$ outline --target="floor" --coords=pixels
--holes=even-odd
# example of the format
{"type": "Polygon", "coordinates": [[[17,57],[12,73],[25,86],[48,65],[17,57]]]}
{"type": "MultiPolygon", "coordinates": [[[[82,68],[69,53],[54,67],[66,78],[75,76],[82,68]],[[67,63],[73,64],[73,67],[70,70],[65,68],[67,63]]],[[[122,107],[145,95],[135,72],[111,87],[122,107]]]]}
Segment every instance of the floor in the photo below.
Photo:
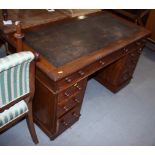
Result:
{"type": "MultiPolygon", "coordinates": [[[[56,139],[54,141],[50,141],[48,137],[36,126],[37,133],[40,143],[37,145],[49,145],[54,146],[58,145],[62,146],[67,145],[111,145],[109,146],[117,145],[129,145],[133,146],[138,145],[155,145],[155,52],[150,51],[147,49],[145,49],[140,59],[134,75],[134,77],[129,85],[116,94],[112,93],[92,78],[88,83],[85,96],[81,113],[82,115],[80,120],[74,125],[56,139]]],[[[29,134],[26,124],[25,120],[24,120],[0,136],[0,145],[34,145],[29,134]]]]}

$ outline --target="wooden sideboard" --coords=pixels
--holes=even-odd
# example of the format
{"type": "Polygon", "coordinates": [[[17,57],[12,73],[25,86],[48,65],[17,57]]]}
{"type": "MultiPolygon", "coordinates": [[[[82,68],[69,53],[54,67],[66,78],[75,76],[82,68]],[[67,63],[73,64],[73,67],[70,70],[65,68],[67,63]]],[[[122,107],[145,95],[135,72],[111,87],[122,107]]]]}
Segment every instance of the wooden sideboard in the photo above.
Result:
{"type": "MultiPolygon", "coordinates": [[[[88,77],[91,75],[110,90],[116,92],[128,84],[131,79],[140,55],[145,44],[144,39],[149,35],[149,31],[145,29],[109,13],[105,12],[101,12],[89,15],[84,19],[72,18],[50,23],[46,25],[25,30],[25,37],[23,47],[26,50],[36,51],[40,53],[40,59],[37,63],[36,74],[36,89],[33,107],[35,123],[49,136],[52,141],[54,139],[59,135],[74,124],[80,117],[80,111],[82,104],[88,77]]],[[[15,41],[12,34],[8,34],[7,39],[14,45],[15,41]]]]}

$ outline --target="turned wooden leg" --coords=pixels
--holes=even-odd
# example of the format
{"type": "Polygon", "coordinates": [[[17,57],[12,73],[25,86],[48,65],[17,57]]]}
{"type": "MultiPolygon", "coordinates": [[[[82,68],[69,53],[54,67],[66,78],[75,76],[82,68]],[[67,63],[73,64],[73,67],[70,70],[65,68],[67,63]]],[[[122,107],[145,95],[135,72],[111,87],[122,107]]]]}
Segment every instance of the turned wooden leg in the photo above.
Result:
{"type": "Polygon", "coordinates": [[[28,115],[26,121],[27,119],[27,123],[29,130],[29,131],[31,135],[33,141],[36,145],[39,141],[38,140],[34,126],[33,120],[32,109],[32,101],[29,106],[29,110],[28,115]]]}
{"type": "Polygon", "coordinates": [[[3,20],[6,21],[8,20],[8,13],[7,9],[2,9],[2,12],[3,20]]]}

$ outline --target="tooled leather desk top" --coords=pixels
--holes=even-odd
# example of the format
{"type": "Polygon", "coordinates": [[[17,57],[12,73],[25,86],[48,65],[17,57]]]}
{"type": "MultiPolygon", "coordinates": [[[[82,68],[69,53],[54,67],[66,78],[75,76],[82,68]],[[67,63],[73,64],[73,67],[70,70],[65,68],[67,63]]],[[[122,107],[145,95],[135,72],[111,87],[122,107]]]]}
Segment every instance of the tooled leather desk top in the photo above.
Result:
{"type": "Polygon", "coordinates": [[[63,66],[63,65],[76,59],[89,54],[105,47],[109,44],[126,37],[128,37],[138,31],[138,27],[131,25],[129,25],[124,22],[122,22],[118,19],[111,15],[106,13],[102,14],[104,13],[92,16],[88,16],[87,18],[81,20],[75,19],[61,23],[59,23],[37,29],[31,30],[25,33],[25,41],[28,45],[41,54],[52,64],[57,67],[63,66]]]}

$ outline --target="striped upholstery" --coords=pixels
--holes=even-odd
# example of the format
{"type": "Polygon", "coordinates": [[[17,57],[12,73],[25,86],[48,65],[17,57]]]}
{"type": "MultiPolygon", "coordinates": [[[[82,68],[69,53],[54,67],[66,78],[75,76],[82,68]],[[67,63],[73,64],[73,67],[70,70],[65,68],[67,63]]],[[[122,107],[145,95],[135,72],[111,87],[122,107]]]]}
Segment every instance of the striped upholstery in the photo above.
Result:
{"type": "Polygon", "coordinates": [[[27,105],[24,100],[23,100],[19,102],[10,108],[1,113],[0,114],[0,128],[4,127],[6,125],[14,120],[18,117],[27,112],[28,112],[28,108],[27,105]]]}
{"type": "MultiPolygon", "coordinates": [[[[29,52],[21,52],[19,53],[13,54],[0,59],[0,108],[1,108],[6,105],[20,97],[30,92],[29,83],[29,69],[30,63],[34,58],[34,57],[33,53],[29,52]]],[[[18,117],[27,112],[28,112],[28,108],[27,105],[24,100],[22,100],[11,107],[0,113],[0,128],[4,127],[6,125],[10,122],[14,120],[18,117]]]]}
{"type": "Polygon", "coordinates": [[[19,52],[21,53],[16,53],[5,57],[0,59],[0,108],[6,105],[20,97],[30,92],[29,87],[29,67],[30,63],[34,58],[34,56],[32,52],[19,52]]]}

